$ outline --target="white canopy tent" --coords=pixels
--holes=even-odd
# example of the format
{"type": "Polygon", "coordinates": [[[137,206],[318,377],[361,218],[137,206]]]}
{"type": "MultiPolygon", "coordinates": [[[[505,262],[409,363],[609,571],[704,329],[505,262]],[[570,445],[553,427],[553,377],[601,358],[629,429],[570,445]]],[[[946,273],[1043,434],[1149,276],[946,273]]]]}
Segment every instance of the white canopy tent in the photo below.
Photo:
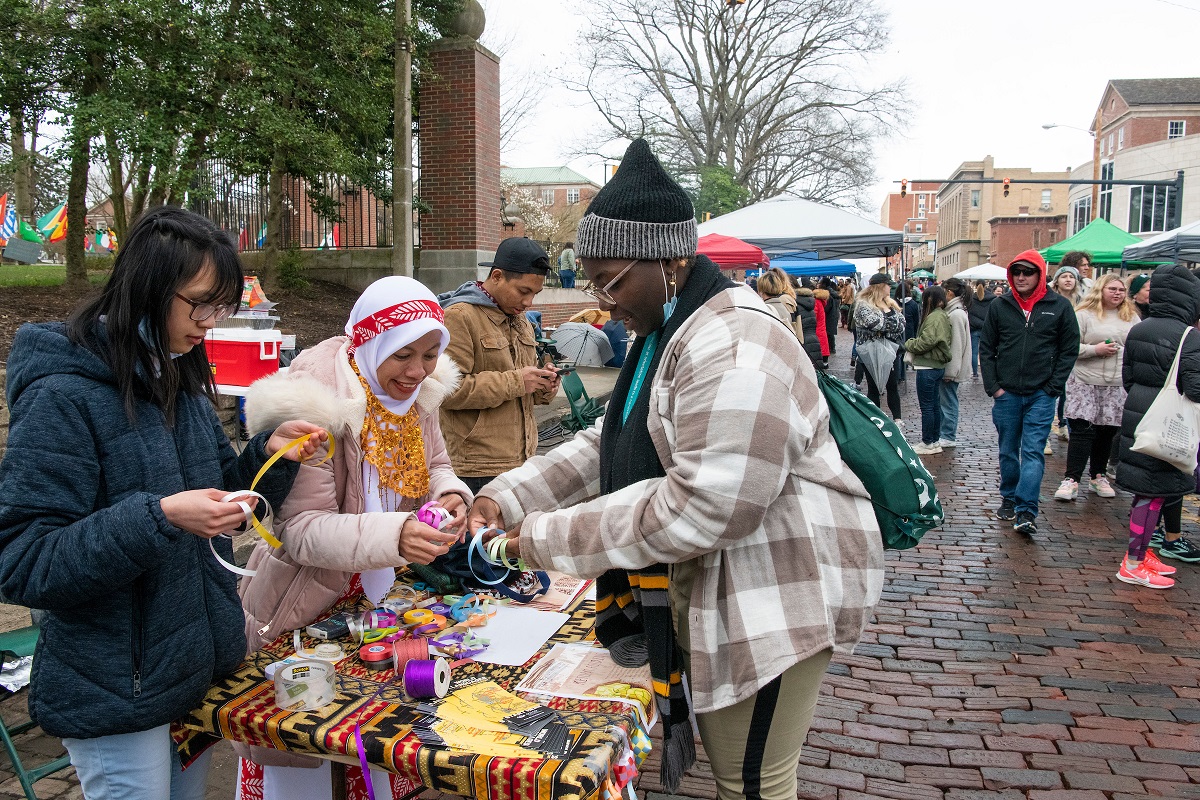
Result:
{"type": "Polygon", "coordinates": [[[816,253],[819,259],[882,257],[899,252],[903,242],[903,233],[889,229],[844,210],[794,197],[780,196],[726,214],[699,225],[697,230],[701,236],[713,233],[731,236],[760,247],[770,255],[808,251],[816,253]]]}
{"type": "Polygon", "coordinates": [[[988,263],[984,263],[955,274],[953,277],[963,280],[990,281],[1002,281],[1007,279],[1007,272],[1004,267],[988,263]]]}
{"type": "Polygon", "coordinates": [[[1200,220],[1166,232],[1136,244],[1130,244],[1122,250],[1122,260],[1127,262],[1166,259],[1177,261],[1200,262],[1200,220]]]}

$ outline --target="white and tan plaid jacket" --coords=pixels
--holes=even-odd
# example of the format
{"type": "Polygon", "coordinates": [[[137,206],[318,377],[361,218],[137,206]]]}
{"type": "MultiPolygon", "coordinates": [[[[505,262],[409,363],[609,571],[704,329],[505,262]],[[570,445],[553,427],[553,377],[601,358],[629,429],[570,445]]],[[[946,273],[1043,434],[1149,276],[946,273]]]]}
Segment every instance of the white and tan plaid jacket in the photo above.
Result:
{"type": "Polygon", "coordinates": [[[508,526],[521,522],[521,553],[532,565],[591,578],[611,568],[637,569],[654,563],[678,563],[696,559],[699,567],[690,602],[690,684],[697,713],[727,707],[746,698],[794,664],[827,648],[850,653],[880,596],[884,572],[880,534],[866,490],[842,460],[828,427],[829,413],[809,361],[791,330],[777,320],[754,293],[738,287],[716,295],[687,320],[668,343],[652,385],[648,427],[667,474],[598,498],[600,423],[554,450],[504,474],[480,493],[498,502],[508,526]]]}

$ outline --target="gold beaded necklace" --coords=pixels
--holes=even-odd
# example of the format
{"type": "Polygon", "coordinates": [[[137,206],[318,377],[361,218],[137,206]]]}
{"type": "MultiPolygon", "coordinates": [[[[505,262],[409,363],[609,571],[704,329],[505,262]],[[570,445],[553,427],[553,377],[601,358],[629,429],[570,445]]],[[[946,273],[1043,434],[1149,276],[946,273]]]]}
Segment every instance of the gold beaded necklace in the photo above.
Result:
{"type": "MultiPolygon", "coordinates": [[[[366,394],[366,412],[360,436],[364,460],[375,468],[379,476],[378,492],[383,510],[396,511],[402,508],[388,508],[388,497],[416,500],[424,497],[429,492],[429,476],[422,433],[415,403],[405,415],[395,414],[384,407],[360,373],[356,363],[351,358],[351,364],[366,394]]],[[[411,505],[400,499],[400,506],[411,505]]]]}

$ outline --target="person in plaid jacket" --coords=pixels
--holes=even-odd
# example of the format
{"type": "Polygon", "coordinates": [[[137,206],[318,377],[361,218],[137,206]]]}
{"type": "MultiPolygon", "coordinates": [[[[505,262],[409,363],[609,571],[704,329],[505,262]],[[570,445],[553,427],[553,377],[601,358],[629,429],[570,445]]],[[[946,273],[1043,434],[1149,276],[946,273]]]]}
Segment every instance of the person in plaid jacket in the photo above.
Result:
{"type": "Polygon", "coordinates": [[[694,214],[688,197],[666,174],[643,140],[632,143],[615,177],[597,194],[579,227],[576,246],[593,296],[637,334],[603,420],[571,441],[500,476],[484,489],[471,512],[471,528],[509,526],[508,554],[519,553],[529,565],[597,579],[597,636],[619,664],[649,664],[664,725],[663,784],[672,792],[695,753],[688,718],[689,698],[678,675],[686,672],[691,702],[721,797],[795,798],[797,765],[827,663],[834,652],[850,653],[880,596],[883,578],[882,544],[869,497],[861,482],[842,461],[828,428],[829,413],[810,363],[792,331],[775,317],[756,294],[731,284],[711,261],[697,254],[694,214]]]}

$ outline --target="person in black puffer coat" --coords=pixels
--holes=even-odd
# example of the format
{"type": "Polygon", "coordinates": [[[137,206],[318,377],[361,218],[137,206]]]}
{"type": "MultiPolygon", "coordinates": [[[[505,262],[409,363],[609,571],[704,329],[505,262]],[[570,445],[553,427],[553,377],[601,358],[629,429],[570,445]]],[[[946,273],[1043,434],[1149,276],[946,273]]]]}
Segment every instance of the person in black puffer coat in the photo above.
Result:
{"type": "Polygon", "coordinates": [[[1135,495],[1130,517],[1130,543],[1117,576],[1121,581],[1156,588],[1169,588],[1174,582],[1167,576],[1175,570],[1162,564],[1148,548],[1160,514],[1170,531],[1159,552],[1164,556],[1192,560],[1193,553],[1200,560],[1200,552],[1179,534],[1179,512],[1172,509],[1180,504],[1183,495],[1195,491],[1195,476],[1147,454],[1132,451],[1136,428],[1163,387],[1183,337],[1189,336],[1183,344],[1177,386],[1192,402],[1200,402],[1200,335],[1190,330],[1200,317],[1200,280],[1180,264],[1158,267],[1151,283],[1149,316],[1131,329],[1126,340],[1122,371],[1124,385],[1128,394],[1122,418],[1117,485],[1135,495]]]}
{"type": "Polygon", "coordinates": [[[816,298],[812,289],[802,286],[796,290],[797,320],[801,323],[797,326],[803,333],[802,345],[804,350],[817,370],[825,369],[824,362],[817,333],[817,320],[815,310],[816,298]]]}
{"type": "Polygon", "coordinates": [[[975,298],[967,310],[970,329],[971,347],[971,365],[973,377],[978,377],[979,371],[979,361],[978,356],[980,336],[990,305],[995,299],[996,295],[989,291],[983,282],[977,282],[975,290],[975,298]]]}

